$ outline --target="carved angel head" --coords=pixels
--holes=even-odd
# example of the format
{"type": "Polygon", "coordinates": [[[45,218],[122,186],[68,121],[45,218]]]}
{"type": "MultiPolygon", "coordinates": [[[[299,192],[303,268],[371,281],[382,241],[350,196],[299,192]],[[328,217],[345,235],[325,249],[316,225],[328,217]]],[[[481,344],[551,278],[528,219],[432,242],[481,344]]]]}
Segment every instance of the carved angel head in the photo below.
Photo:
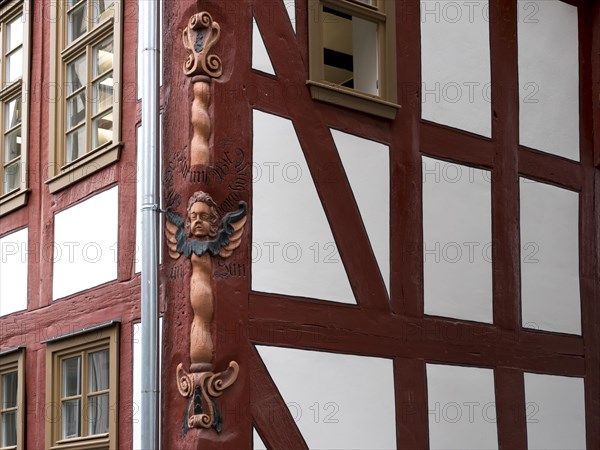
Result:
{"type": "Polygon", "coordinates": [[[218,229],[218,214],[216,210],[216,204],[210,195],[202,191],[197,191],[189,198],[187,209],[187,215],[185,221],[185,228],[186,234],[190,237],[203,238],[208,236],[212,238],[216,236],[218,229]]]}

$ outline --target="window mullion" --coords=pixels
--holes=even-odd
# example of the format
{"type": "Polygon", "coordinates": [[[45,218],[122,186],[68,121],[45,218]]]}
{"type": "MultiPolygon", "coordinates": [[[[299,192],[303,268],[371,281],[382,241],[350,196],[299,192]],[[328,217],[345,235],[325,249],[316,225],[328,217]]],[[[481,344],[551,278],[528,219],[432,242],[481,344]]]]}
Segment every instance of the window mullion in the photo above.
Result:
{"type": "Polygon", "coordinates": [[[86,124],[85,122],[86,130],[86,154],[90,152],[93,148],[92,141],[92,133],[91,129],[92,127],[91,123],[92,117],[93,100],[92,95],[92,84],[91,82],[93,66],[93,47],[91,43],[86,46],[87,69],[86,78],[86,124]]]}
{"type": "Polygon", "coordinates": [[[81,436],[84,437],[88,436],[88,420],[84,420],[84,418],[87,419],[88,397],[88,388],[89,390],[88,381],[88,351],[84,351],[82,354],[82,372],[81,389],[82,397],[81,420],[81,436]]]}

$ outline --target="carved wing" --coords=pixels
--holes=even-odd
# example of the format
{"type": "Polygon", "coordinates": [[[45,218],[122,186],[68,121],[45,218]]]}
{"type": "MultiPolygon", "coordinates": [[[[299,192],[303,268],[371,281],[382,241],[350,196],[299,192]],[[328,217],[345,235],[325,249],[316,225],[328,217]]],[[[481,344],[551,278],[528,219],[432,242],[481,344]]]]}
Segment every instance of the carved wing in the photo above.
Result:
{"type": "Polygon", "coordinates": [[[169,256],[173,259],[177,260],[181,255],[177,248],[177,235],[183,233],[183,225],[184,221],[178,214],[168,211],[166,212],[165,233],[169,256]]]}
{"type": "Polygon", "coordinates": [[[229,243],[223,246],[218,254],[223,258],[227,258],[240,246],[242,237],[247,219],[247,216],[244,216],[243,218],[231,224],[234,231],[229,237],[229,243]]]}
{"type": "Polygon", "coordinates": [[[247,204],[243,201],[239,201],[239,209],[235,212],[227,214],[223,220],[223,226],[219,232],[220,243],[219,256],[227,259],[240,246],[242,237],[247,219],[247,204]]]}

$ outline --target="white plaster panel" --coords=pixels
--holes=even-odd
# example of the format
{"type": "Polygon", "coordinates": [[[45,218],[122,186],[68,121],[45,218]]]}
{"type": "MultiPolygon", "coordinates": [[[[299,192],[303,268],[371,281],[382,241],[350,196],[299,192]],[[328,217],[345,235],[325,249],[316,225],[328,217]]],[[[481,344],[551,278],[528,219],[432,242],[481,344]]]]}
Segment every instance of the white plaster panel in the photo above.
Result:
{"type": "Polygon", "coordinates": [[[526,179],[520,178],[521,244],[521,294],[522,322],[524,327],[576,334],[581,334],[580,288],[579,281],[579,193],[526,179]]]}
{"type": "Polygon", "coordinates": [[[331,131],[359,209],[389,295],[390,261],[390,200],[389,147],[383,144],[335,130],[331,131]]]}
{"type": "Polygon", "coordinates": [[[489,171],[446,162],[423,156],[423,228],[424,250],[424,306],[426,314],[493,323],[492,288],[491,190],[491,175],[489,171]]]}
{"type": "Polygon", "coordinates": [[[53,300],[117,279],[118,231],[118,187],[116,186],[56,214],[54,220],[53,289],[53,300]]]}
{"type": "Polygon", "coordinates": [[[498,449],[493,369],[488,369],[432,364],[427,364],[428,408],[430,445],[431,449],[458,449],[462,450],[471,449],[498,449]]]}
{"type": "Polygon", "coordinates": [[[489,137],[491,136],[491,104],[489,30],[489,8],[488,1],[452,1],[425,0],[420,2],[421,14],[422,118],[428,120],[489,137]]]}
{"type": "Polygon", "coordinates": [[[580,378],[575,378],[528,373],[524,373],[528,448],[533,449],[566,449],[573,450],[586,448],[585,408],[584,391],[584,380],[580,378]]]}
{"type": "Polygon", "coordinates": [[[255,19],[253,17],[252,50],[252,68],[275,76],[275,72],[273,67],[266,47],[262,38],[261,32],[255,19]]]}
{"type": "MultiPolygon", "coordinates": [[[[133,326],[133,335],[132,339],[133,349],[133,370],[132,409],[131,414],[133,427],[132,440],[134,450],[143,450],[141,446],[142,433],[141,424],[141,403],[142,381],[142,338],[141,323],[135,323],[133,326]]],[[[161,316],[159,319],[159,375],[158,379],[162,381],[162,330],[163,320],[161,316]]],[[[162,409],[160,408],[161,398],[160,394],[161,386],[159,382],[159,424],[162,409]]]]}
{"type": "Polygon", "coordinates": [[[310,449],[396,449],[393,361],[387,359],[274,347],[257,346],[258,351],[306,442],[310,449]],[[375,434],[364,430],[376,430],[375,434]]]}
{"type": "Polygon", "coordinates": [[[0,316],[4,316],[19,311],[27,309],[28,245],[28,229],[26,228],[6,235],[0,239],[0,316]]]}
{"type": "Polygon", "coordinates": [[[339,253],[291,120],[254,110],[253,173],[252,262],[252,290],[350,303],[356,303],[339,253]]]}
{"type": "Polygon", "coordinates": [[[578,50],[578,25],[577,8],[564,2],[555,0],[532,1],[528,0],[519,0],[518,49],[520,107],[520,144],[575,160],[579,160],[579,73],[578,50]]]}
{"type": "Polygon", "coordinates": [[[296,4],[295,0],[283,0],[284,4],[284,6],[289,17],[294,32],[296,32],[296,4]]]}
{"type": "Polygon", "coordinates": [[[255,428],[253,428],[253,449],[256,450],[267,450],[266,446],[262,440],[259,434],[255,428]]]}

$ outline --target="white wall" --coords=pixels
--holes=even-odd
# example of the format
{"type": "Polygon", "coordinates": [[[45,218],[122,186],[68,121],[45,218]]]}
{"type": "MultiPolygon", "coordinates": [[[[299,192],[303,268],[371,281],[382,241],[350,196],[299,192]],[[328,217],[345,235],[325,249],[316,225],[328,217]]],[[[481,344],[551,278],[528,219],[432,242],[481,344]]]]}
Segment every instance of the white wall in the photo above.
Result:
{"type": "Polygon", "coordinates": [[[265,45],[258,25],[255,19],[253,17],[252,34],[252,68],[275,76],[275,72],[265,45]]]}
{"type": "Polygon", "coordinates": [[[579,267],[579,193],[526,179],[520,179],[521,278],[522,323],[525,327],[566,333],[581,334],[581,321],[579,267]]]}
{"type": "Polygon", "coordinates": [[[578,48],[578,20],[576,7],[557,0],[519,0],[518,42],[519,68],[520,118],[520,144],[575,160],[579,160],[579,71],[578,48]]]}
{"type": "Polygon", "coordinates": [[[396,441],[393,362],[388,359],[264,346],[257,346],[258,351],[306,442],[310,449],[396,449],[396,441]]]}
{"type": "Polygon", "coordinates": [[[55,300],[72,294],[113,280],[117,279],[118,247],[118,187],[115,186],[67,209],[55,214],[54,223],[53,288],[53,299],[55,300]]]}
{"type": "MultiPolygon", "coordinates": [[[[27,280],[28,274],[28,228],[23,229],[6,235],[0,239],[0,316],[4,316],[14,312],[27,309],[27,290],[28,284],[27,280]]],[[[34,254],[39,255],[39,251],[34,254]]]]}
{"type": "Polygon", "coordinates": [[[427,364],[428,405],[430,444],[431,449],[458,449],[462,450],[471,449],[498,449],[493,370],[489,369],[432,364],[427,364]]]}
{"type": "Polygon", "coordinates": [[[524,373],[525,387],[528,447],[532,449],[568,449],[573,450],[586,448],[584,384],[583,379],[548,375],[524,373]]]}
{"type": "Polygon", "coordinates": [[[489,6],[487,1],[451,1],[425,0],[420,2],[421,9],[422,87],[422,118],[428,120],[489,137],[491,136],[491,104],[489,30],[489,6]]]}
{"type": "Polygon", "coordinates": [[[253,204],[252,227],[252,289],[257,291],[351,303],[355,301],[343,264],[305,159],[292,122],[285,118],[255,110],[253,114],[254,125],[253,142],[253,204]]]}
{"type": "Polygon", "coordinates": [[[491,185],[491,173],[487,171],[434,159],[423,156],[423,224],[424,254],[424,301],[425,313],[429,314],[490,323],[493,322],[492,289],[491,185]]]}

